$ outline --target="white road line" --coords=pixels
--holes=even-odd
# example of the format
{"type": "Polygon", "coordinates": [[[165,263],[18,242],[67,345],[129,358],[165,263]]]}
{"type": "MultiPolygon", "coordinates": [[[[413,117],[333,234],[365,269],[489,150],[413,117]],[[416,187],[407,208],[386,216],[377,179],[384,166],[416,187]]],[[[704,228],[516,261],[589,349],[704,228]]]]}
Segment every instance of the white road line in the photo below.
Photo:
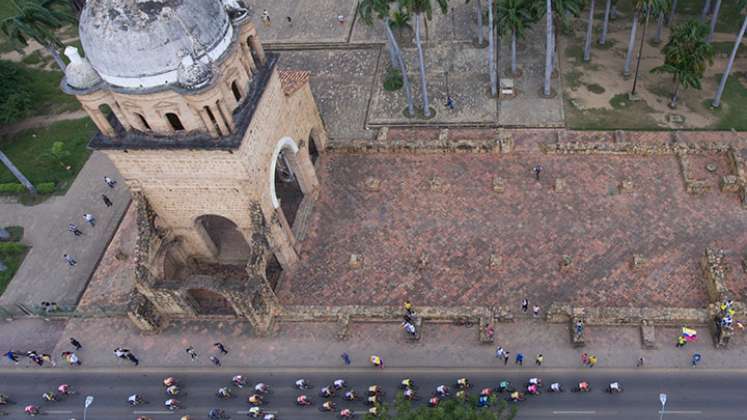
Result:
{"type": "Polygon", "coordinates": [[[167,415],[171,415],[176,414],[175,412],[171,411],[133,411],[133,414],[152,414],[167,415]]]}
{"type": "Polygon", "coordinates": [[[555,415],[570,415],[574,414],[579,415],[592,415],[596,414],[596,410],[565,410],[561,411],[553,411],[552,413],[555,415]]]}
{"type": "Polygon", "coordinates": [[[44,410],[44,413],[51,414],[71,414],[74,412],[70,410],[44,410]]]}
{"type": "Polygon", "coordinates": [[[663,414],[672,414],[691,415],[697,415],[702,414],[702,411],[696,410],[675,410],[671,411],[661,411],[658,413],[663,414]]]}
{"type": "MultiPolygon", "coordinates": [[[[250,411],[246,410],[239,410],[241,411],[236,411],[237,414],[250,414],[250,411]]],[[[278,411],[264,411],[263,409],[263,413],[268,414],[273,414],[277,415],[278,413],[278,411]]]]}

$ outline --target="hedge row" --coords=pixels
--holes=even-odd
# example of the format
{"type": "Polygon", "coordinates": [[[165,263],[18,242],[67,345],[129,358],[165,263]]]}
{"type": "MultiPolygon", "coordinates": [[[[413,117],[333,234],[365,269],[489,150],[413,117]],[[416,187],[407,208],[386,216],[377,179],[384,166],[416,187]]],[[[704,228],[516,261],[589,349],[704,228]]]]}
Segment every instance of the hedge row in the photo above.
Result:
{"type": "MultiPolygon", "coordinates": [[[[19,183],[0,183],[0,194],[11,194],[22,193],[27,191],[23,185],[19,183]]],[[[42,194],[50,194],[54,192],[56,188],[56,184],[53,182],[44,182],[36,185],[37,191],[42,194]]]]}
{"type": "Polygon", "coordinates": [[[27,247],[21,243],[15,242],[2,242],[0,245],[0,256],[7,255],[5,256],[21,254],[25,251],[27,247]]]}

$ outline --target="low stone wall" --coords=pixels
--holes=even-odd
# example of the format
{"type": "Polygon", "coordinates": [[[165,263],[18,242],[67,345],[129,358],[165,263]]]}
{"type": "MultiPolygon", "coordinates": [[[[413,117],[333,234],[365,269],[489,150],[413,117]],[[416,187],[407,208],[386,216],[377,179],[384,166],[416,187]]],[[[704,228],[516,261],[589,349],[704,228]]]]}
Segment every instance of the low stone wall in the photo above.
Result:
{"type": "Polygon", "coordinates": [[[713,303],[719,303],[729,299],[731,294],[726,284],[726,276],[729,269],[724,260],[725,256],[724,251],[715,249],[706,248],[705,253],[701,261],[701,265],[710,302],[713,303]]]}
{"type": "Polygon", "coordinates": [[[472,153],[509,153],[514,149],[513,137],[509,134],[496,130],[494,135],[490,138],[476,138],[472,139],[461,136],[454,138],[449,137],[449,129],[441,129],[437,138],[417,137],[402,139],[390,139],[388,135],[389,129],[385,127],[380,129],[376,138],[369,140],[354,140],[338,144],[330,143],[329,150],[358,153],[379,152],[441,153],[457,153],[461,152],[472,153]]]}
{"type": "Polygon", "coordinates": [[[548,154],[591,154],[648,156],[657,155],[727,153],[730,148],[729,144],[721,142],[709,142],[687,143],[680,140],[678,135],[675,131],[671,137],[671,141],[663,142],[632,142],[626,140],[627,136],[616,132],[613,141],[567,141],[568,136],[559,131],[556,143],[542,145],[541,149],[548,154]]]}
{"type": "Polygon", "coordinates": [[[707,308],[676,308],[658,307],[650,308],[604,307],[574,307],[570,305],[552,304],[546,313],[547,322],[560,323],[566,323],[571,321],[574,317],[581,318],[587,326],[591,325],[606,326],[640,326],[644,321],[660,326],[704,325],[708,323],[710,318],[707,308]]]}

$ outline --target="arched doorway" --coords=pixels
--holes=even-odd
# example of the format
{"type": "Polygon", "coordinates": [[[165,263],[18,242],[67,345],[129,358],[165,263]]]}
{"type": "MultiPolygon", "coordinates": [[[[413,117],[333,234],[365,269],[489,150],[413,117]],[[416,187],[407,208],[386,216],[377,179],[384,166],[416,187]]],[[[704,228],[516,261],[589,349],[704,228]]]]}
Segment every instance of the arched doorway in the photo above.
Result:
{"type": "Polygon", "coordinates": [[[289,138],[284,138],[277,144],[271,169],[271,183],[270,187],[272,196],[273,207],[282,209],[283,214],[289,225],[292,227],[297,213],[304,196],[303,190],[300,184],[298,173],[298,166],[296,161],[296,157],[299,150],[295,142],[289,138]]]}
{"type": "Polygon", "coordinates": [[[230,302],[220,294],[206,289],[188,289],[187,294],[194,303],[195,311],[200,315],[220,315],[235,316],[236,314],[230,302]]]}
{"type": "Polygon", "coordinates": [[[241,264],[245,263],[250,253],[249,245],[235,223],[224,217],[216,215],[203,215],[196,219],[196,223],[203,228],[207,236],[216,250],[218,262],[223,263],[237,263],[241,264]]]}

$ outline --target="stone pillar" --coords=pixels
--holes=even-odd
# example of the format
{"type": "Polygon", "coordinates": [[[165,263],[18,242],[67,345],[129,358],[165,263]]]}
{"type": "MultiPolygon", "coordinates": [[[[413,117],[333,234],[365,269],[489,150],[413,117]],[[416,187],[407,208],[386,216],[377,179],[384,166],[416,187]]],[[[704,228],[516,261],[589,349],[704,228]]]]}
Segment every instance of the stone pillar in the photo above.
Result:
{"type": "Polygon", "coordinates": [[[184,228],[180,228],[174,229],[174,234],[184,238],[183,244],[186,252],[191,255],[208,262],[216,262],[219,251],[203,227],[200,223],[196,223],[194,229],[184,228]]]}
{"type": "Polygon", "coordinates": [[[206,129],[212,138],[216,138],[220,137],[216,129],[215,125],[207,113],[204,108],[199,111],[199,115],[206,129]]]}
{"type": "Polygon", "coordinates": [[[235,130],[235,124],[233,118],[232,112],[229,111],[224,101],[220,101],[217,103],[217,107],[220,111],[219,115],[220,113],[225,123],[228,128],[228,132],[231,133],[235,130]]]}
{"type": "Polygon", "coordinates": [[[124,113],[117,102],[113,102],[113,103],[110,107],[120,123],[124,129],[128,131],[132,129],[132,127],[129,122],[124,113]]]}
{"type": "Polygon", "coordinates": [[[222,113],[217,105],[215,106],[211,106],[210,109],[213,114],[220,129],[223,135],[229,135],[232,131],[227,124],[226,120],[223,118],[222,113]]]}
{"type": "Polygon", "coordinates": [[[255,32],[255,34],[251,35],[249,39],[251,46],[258,58],[261,64],[264,65],[266,62],[266,56],[262,45],[258,38],[258,36],[255,32]]]}
{"type": "Polygon", "coordinates": [[[86,106],[84,109],[89,115],[99,130],[105,135],[109,137],[115,137],[115,132],[113,128],[101,111],[97,107],[95,110],[90,108],[86,106]]]}
{"type": "Polygon", "coordinates": [[[298,179],[298,181],[302,191],[305,195],[314,195],[319,188],[319,183],[313,163],[311,161],[308,149],[302,142],[299,146],[299,152],[294,154],[286,153],[285,155],[288,160],[291,167],[298,179]]]}
{"type": "Polygon", "coordinates": [[[280,209],[276,209],[270,222],[268,242],[272,251],[275,255],[282,267],[284,271],[293,272],[298,262],[299,258],[295,248],[295,239],[291,230],[285,218],[280,209]]]}
{"type": "MultiPolygon", "coordinates": [[[[322,127],[316,127],[311,130],[311,137],[313,137],[318,151],[319,152],[326,150],[328,142],[328,135],[326,130],[322,127]]],[[[386,126],[382,130],[386,131],[386,126]]]]}
{"type": "Polygon", "coordinates": [[[143,331],[152,332],[156,332],[165,325],[165,320],[157,310],[153,303],[142,294],[134,290],[130,297],[130,301],[128,307],[128,317],[136,327],[143,331]]]}

